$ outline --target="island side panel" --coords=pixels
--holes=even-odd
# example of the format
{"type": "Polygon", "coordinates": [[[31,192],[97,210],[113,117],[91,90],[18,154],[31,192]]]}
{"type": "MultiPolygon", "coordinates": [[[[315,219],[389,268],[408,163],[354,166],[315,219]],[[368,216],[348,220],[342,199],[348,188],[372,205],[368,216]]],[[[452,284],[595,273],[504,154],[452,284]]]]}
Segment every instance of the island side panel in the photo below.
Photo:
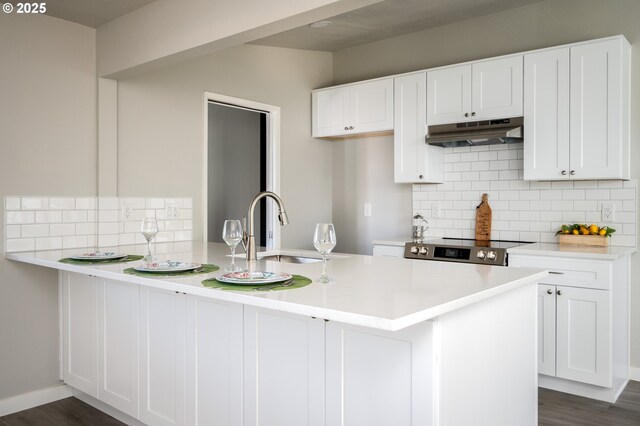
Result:
{"type": "Polygon", "coordinates": [[[371,426],[410,426],[417,425],[426,426],[434,424],[433,393],[433,361],[432,322],[427,321],[396,332],[386,331],[328,321],[326,331],[326,426],[366,425],[371,426]]]}
{"type": "Polygon", "coordinates": [[[537,283],[533,282],[525,286],[442,316],[434,324],[434,342],[438,349],[437,381],[438,382],[436,423],[443,426],[453,426],[470,424],[499,426],[526,425],[537,426],[537,322],[536,317],[537,283]]]}

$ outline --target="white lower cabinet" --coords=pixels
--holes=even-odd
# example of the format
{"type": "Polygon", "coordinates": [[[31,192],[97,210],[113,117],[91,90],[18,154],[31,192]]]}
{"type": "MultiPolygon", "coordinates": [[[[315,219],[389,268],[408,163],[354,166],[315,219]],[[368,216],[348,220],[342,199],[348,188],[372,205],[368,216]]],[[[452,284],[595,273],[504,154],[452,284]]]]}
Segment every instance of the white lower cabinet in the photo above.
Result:
{"type": "Polygon", "coordinates": [[[578,395],[614,402],[624,388],[629,377],[629,255],[613,260],[586,260],[582,258],[558,258],[547,256],[513,255],[509,256],[509,266],[537,267],[549,270],[549,275],[538,286],[538,369],[540,386],[578,395]]]}
{"type": "Polygon", "coordinates": [[[405,250],[404,246],[378,244],[374,244],[372,253],[374,257],[375,256],[395,257],[400,258],[404,257],[404,250],[405,250]]]}
{"type": "Polygon", "coordinates": [[[325,320],[246,306],[244,312],[244,425],[313,426],[325,425],[324,401],[325,359],[325,320]]]}
{"type": "Polygon", "coordinates": [[[427,322],[396,332],[389,332],[328,321],[326,329],[326,424],[334,426],[366,425],[371,426],[389,426],[432,425],[434,420],[433,393],[433,362],[432,323],[427,322]]]}
{"type": "Polygon", "coordinates": [[[140,286],[140,421],[152,425],[186,425],[186,296],[178,292],[140,286]]]}
{"type": "Polygon", "coordinates": [[[139,286],[135,284],[109,280],[99,279],[98,285],[98,399],[112,406],[134,418],[138,418],[138,361],[139,355],[138,351],[139,331],[138,325],[139,315],[139,286]]]}
{"type": "Polygon", "coordinates": [[[187,409],[186,424],[194,426],[222,426],[242,425],[243,314],[243,305],[235,303],[209,299],[188,295],[187,300],[187,379],[186,383],[187,409]]]}
{"type": "Polygon", "coordinates": [[[94,277],[66,272],[62,272],[61,276],[62,316],[62,364],[62,375],[64,382],[86,394],[97,397],[98,393],[98,366],[97,359],[98,337],[97,321],[98,291],[98,279],[94,277]]]}

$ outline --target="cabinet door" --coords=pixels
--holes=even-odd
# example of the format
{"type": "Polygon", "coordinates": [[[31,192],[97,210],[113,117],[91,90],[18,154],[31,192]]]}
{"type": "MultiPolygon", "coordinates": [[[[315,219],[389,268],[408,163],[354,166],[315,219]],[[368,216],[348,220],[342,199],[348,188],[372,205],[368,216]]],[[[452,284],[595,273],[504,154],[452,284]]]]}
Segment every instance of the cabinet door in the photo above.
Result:
{"type": "Polygon", "coordinates": [[[62,302],[63,328],[62,337],[63,351],[63,379],[65,383],[83,392],[96,398],[98,394],[97,363],[98,331],[97,327],[98,303],[98,279],[87,275],[62,272],[62,285],[63,297],[62,302]]]}
{"type": "Polygon", "coordinates": [[[241,304],[227,302],[187,295],[187,424],[195,426],[215,426],[222,425],[229,426],[242,424],[242,362],[243,308],[241,304]]]}
{"type": "Polygon", "coordinates": [[[350,112],[350,88],[347,86],[333,89],[320,90],[312,93],[312,108],[313,112],[312,121],[312,137],[323,137],[341,135],[348,133],[348,124],[350,112]]]}
{"type": "Polygon", "coordinates": [[[556,287],[551,285],[539,284],[538,290],[538,373],[552,376],[556,376],[556,287]]]}
{"type": "Polygon", "coordinates": [[[570,138],[571,150],[571,167],[574,178],[581,179],[624,178],[622,162],[628,160],[622,156],[623,143],[627,143],[623,127],[623,87],[624,73],[621,48],[623,42],[619,39],[575,46],[571,48],[571,134],[570,138]]]}
{"type": "Polygon", "coordinates": [[[569,48],[538,52],[525,55],[524,86],[525,97],[524,112],[524,180],[551,180],[566,179],[570,178],[569,150],[569,48]]]}
{"type": "Polygon", "coordinates": [[[350,117],[348,125],[350,130],[346,133],[363,133],[383,131],[393,129],[393,78],[387,78],[370,82],[355,84],[350,87],[350,117]]]}
{"type": "Polygon", "coordinates": [[[185,312],[185,296],[176,292],[146,287],[140,287],[140,419],[143,423],[155,425],[186,425],[185,412],[185,312]]]}
{"type": "Polygon", "coordinates": [[[492,118],[502,118],[522,116],[523,112],[523,55],[478,62],[472,65],[472,110],[471,114],[476,120],[492,118]]]}
{"type": "Polygon", "coordinates": [[[430,125],[462,122],[474,120],[470,114],[472,110],[471,93],[471,65],[464,65],[462,66],[454,67],[427,72],[427,124],[430,125]]]}
{"type": "Polygon", "coordinates": [[[434,412],[434,387],[438,385],[433,373],[434,358],[433,326],[430,321],[396,332],[388,332],[329,321],[326,330],[326,371],[327,425],[407,426],[433,424],[434,412]]]}
{"type": "Polygon", "coordinates": [[[556,373],[557,377],[568,379],[600,386],[611,387],[612,383],[611,357],[610,300],[609,291],[557,286],[557,356],[556,373]]]}
{"type": "Polygon", "coordinates": [[[133,417],[138,418],[138,349],[139,285],[135,284],[101,279],[99,284],[98,329],[98,399],[133,417]]]}
{"type": "Polygon", "coordinates": [[[425,143],[426,127],[426,73],[423,72],[394,78],[394,182],[399,183],[428,182],[443,182],[443,151],[441,147],[430,146],[425,143]]]}
{"type": "Polygon", "coordinates": [[[285,426],[325,425],[324,402],[324,320],[245,306],[244,337],[244,426],[272,425],[285,426]]]}

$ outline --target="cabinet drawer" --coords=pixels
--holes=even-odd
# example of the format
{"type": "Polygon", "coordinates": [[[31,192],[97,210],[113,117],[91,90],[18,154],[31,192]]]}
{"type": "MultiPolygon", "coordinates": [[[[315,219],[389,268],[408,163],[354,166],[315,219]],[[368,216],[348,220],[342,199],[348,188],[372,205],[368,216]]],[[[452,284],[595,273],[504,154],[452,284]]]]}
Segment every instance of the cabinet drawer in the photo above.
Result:
{"type": "Polygon", "coordinates": [[[546,284],[609,290],[611,289],[611,263],[604,261],[590,261],[567,259],[569,260],[560,260],[551,258],[532,256],[523,256],[511,255],[509,258],[509,266],[535,267],[549,270],[549,275],[540,282],[546,284]]]}

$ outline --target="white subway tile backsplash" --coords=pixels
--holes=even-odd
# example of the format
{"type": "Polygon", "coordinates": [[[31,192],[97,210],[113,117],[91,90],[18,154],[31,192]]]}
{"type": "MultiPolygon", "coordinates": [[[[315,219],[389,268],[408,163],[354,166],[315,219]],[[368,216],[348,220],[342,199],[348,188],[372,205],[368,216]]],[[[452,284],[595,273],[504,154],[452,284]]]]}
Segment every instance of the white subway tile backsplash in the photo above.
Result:
{"type": "Polygon", "coordinates": [[[5,239],[5,245],[6,251],[12,252],[21,251],[31,251],[35,250],[35,238],[18,238],[16,239],[5,239]]]}
{"type": "Polygon", "coordinates": [[[36,197],[21,197],[21,210],[45,210],[49,208],[49,202],[48,198],[36,197]]]}
{"type": "Polygon", "coordinates": [[[32,225],[22,225],[21,231],[21,235],[23,238],[34,237],[42,237],[49,236],[49,225],[43,224],[36,224],[32,225]]]}
{"type": "Polygon", "coordinates": [[[119,220],[119,210],[102,210],[102,209],[98,211],[98,221],[101,222],[118,222],[119,220]]]}
{"type": "Polygon", "coordinates": [[[6,225],[5,230],[5,238],[20,238],[21,236],[21,225],[6,225]]]}
{"type": "Polygon", "coordinates": [[[116,234],[116,236],[119,232],[118,222],[108,222],[104,223],[99,221],[98,226],[98,235],[102,236],[103,235],[109,235],[116,234]]]}
{"type": "Polygon", "coordinates": [[[50,236],[68,236],[75,235],[75,224],[71,223],[66,224],[50,224],[50,236]]]}
{"type": "Polygon", "coordinates": [[[55,250],[63,248],[62,237],[46,237],[42,238],[35,238],[35,250],[55,250]]]}
{"type": "Polygon", "coordinates": [[[475,208],[484,192],[489,193],[489,202],[493,210],[493,238],[551,242],[558,242],[555,232],[563,223],[576,222],[604,224],[601,219],[601,203],[605,201],[613,204],[615,208],[616,222],[609,225],[618,230],[611,243],[636,245],[637,181],[523,181],[523,144],[511,144],[478,147],[444,148],[445,184],[425,184],[413,186],[413,197],[414,209],[421,209],[430,219],[430,235],[436,237],[461,235],[466,238],[474,238],[475,208]],[[432,203],[441,204],[443,219],[430,218],[432,203]]]}
{"type": "Polygon", "coordinates": [[[5,197],[5,210],[20,210],[21,206],[21,204],[20,197],[5,197]]]}
{"type": "Polygon", "coordinates": [[[49,209],[54,210],[71,210],[75,208],[75,198],[63,197],[58,198],[49,198],[49,209]]]}
{"type": "Polygon", "coordinates": [[[76,209],[81,210],[92,210],[96,209],[96,198],[94,197],[77,197],[75,202],[76,204],[76,209]]]}
{"type": "Polygon", "coordinates": [[[35,213],[32,211],[5,211],[5,220],[6,224],[30,224],[35,222],[35,213]]]}
{"type": "Polygon", "coordinates": [[[35,223],[62,223],[62,211],[53,211],[49,210],[47,211],[35,211],[35,223]]]}
{"type": "Polygon", "coordinates": [[[63,249],[82,248],[88,247],[88,242],[86,236],[63,236],[62,239],[62,243],[63,249]]]}
{"type": "Polygon", "coordinates": [[[70,223],[87,222],[88,218],[88,214],[86,210],[70,210],[62,212],[62,219],[63,223],[70,223]]]}
{"type": "Polygon", "coordinates": [[[118,210],[119,208],[119,201],[118,197],[98,197],[97,202],[98,200],[98,210],[118,210]]]}
{"type": "Polygon", "coordinates": [[[162,198],[147,198],[146,201],[146,209],[164,209],[165,205],[165,200],[162,198]]]}

